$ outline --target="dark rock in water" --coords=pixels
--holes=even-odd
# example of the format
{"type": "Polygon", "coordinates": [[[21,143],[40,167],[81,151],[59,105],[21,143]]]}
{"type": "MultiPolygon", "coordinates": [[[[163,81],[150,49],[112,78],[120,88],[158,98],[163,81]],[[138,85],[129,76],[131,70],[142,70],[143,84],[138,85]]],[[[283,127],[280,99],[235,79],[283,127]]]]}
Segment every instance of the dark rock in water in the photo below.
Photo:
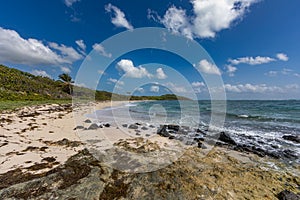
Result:
{"type": "Polygon", "coordinates": [[[171,124],[167,126],[168,128],[168,129],[176,131],[179,131],[180,126],[178,125],[173,125],[171,124]]]}
{"type": "Polygon", "coordinates": [[[138,136],[142,135],[138,132],[136,132],[136,135],[138,136]]]}
{"type": "Polygon", "coordinates": [[[91,123],[93,122],[89,119],[88,119],[83,122],[87,123],[91,123]]]}
{"type": "Polygon", "coordinates": [[[134,124],[140,126],[142,124],[140,123],[136,123],[134,124]]]}
{"type": "Polygon", "coordinates": [[[82,126],[76,126],[74,129],[74,130],[83,129],[85,128],[82,126]]]}
{"type": "Polygon", "coordinates": [[[200,129],[199,128],[197,129],[196,130],[197,133],[201,133],[202,135],[206,135],[206,133],[200,129]]]}
{"type": "Polygon", "coordinates": [[[287,149],[286,148],[283,152],[283,156],[290,159],[293,158],[299,158],[297,157],[299,156],[295,155],[295,152],[291,150],[287,149]]]}
{"type": "Polygon", "coordinates": [[[140,129],[144,130],[148,130],[148,128],[147,127],[143,127],[140,129]]]}
{"type": "Polygon", "coordinates": [[[289,135],[284,135],[282,138],[286,140],[291,141],[296,143],[300,143],[300,137],[299,136],[289,135]]]}
{"type": "Polygon", "coordinates": [[[196,138],[194,138],[194,141],[198,142],[206,140],[204,138],[200,137],[196,138]]]}
{"type": "Polygon", "coordinates": [[[230,136],[230,135],[224,132],[221,132],[219,138],[219,140],[232,145],[236,145],[236,143],[230,136]]]}
{"type": "Polygon", "coordinates": [[[300,199],[300,195],[298,195],[292,192],[287,190],[284,190],[280,192],[277,196],[279,200],[298,200],[300,199]]]}
{"type": "Polygon", "coordinates": [[[108,123],[104,124],[104,127],[110,127],[110,125],[111,124],[108,123]]]}
{"type": "Polygon", "coordinates": [[[204,149],[208,149],[207,148],[203,143],[199,142],[198,143],[198,148],[204,149]]]}
{"type": "Polygon", "coordinates": [[[148,137],[151,135],[149,134],[144,135],[147,137],[148,137]]]}
{"type": "Polygon", "coordinates": [[[131,126],[130,124],[128,128],[131,129],[138,129],[138,126],[134,124],[131,124],[131,126]]]}
{"type": "Polygon", "coordinates": [[[128,125],[126,124],[124,124],[121,126],[126,128],[128,125]]]}
{"type": "Polygon", "coordinates": [[[149,125],[149,128],[155,128],[155,126],[153,125],[149,125]]]}
{"type": "Polygon", "coordinates": [[[142,131],[139,130],[135,130],[135,132],[140,133],[142,131]]]}
{"type": "Polygon", "coordinates": [[[186,141],[186,143],[184,144],[189,145],[194,145],[196,143],[193,141],[186,141]]]}
{"type": "Polygon", "coordinates": [[[171,135],[170,137],[169,135],[169,139],[171,139],[171,140],[176,138],[174,137],[176,136],[171,135]]]}
{"type": "Polygon", "coordinates": [[[94,123],[90,125],[88,129],[89,130],[95,130],[99,128],[97,124],[94,123]]]}
{"type": "Polygon", "coordinates": [[[103,125],[99,125],[99,128],[103,128],[103,125]]]}
{"type": "Polygon", "coordinates": [[[167,127],[168,126],[164,125],[162,126],[157,130],[157,134],[164,137],[170,137],[170,135],[166,129],[167,127]]]}

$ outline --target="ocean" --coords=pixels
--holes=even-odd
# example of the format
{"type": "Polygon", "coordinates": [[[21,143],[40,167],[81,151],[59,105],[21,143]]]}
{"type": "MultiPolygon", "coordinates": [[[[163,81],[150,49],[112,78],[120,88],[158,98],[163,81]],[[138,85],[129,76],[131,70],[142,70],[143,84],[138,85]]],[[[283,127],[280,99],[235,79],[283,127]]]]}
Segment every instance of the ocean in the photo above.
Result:
{"type": "MultiPolygon", "coordinates": [[[[214,106],[212,109],[212,101],[202,101],[148,101],[131,103],[117,107],[104,109],[96,112],[97,118],[102,121],[115,122],[120,125],[126,123],[142,123],[151,124],[158,127],[164,124],[175,124],[183,126],[188,126],[191,132],[199,128],[204,131],[209,129],[215,132],[219,132],[223,131],[227,133],[240,145],[257,148],[269,152],[289,152],[294,156],[286,156],[286,159],[291,162],[295,161],[299,164],[300,150],[300,144],[294,141],[284,139],[283,136],[292,136],[299,137],[300,131],[300,100],[271,101],[249,100],[238,101],[234,100],[225,102],[214,102],[214,106]],[[214,117],[218,118],[217,123],[213,126],[209,126],[214,117]],[[224,124],[222,120],[224,116],[224,124]]],[[[193,135],[192,132],[187,135],[193,135]]]]}

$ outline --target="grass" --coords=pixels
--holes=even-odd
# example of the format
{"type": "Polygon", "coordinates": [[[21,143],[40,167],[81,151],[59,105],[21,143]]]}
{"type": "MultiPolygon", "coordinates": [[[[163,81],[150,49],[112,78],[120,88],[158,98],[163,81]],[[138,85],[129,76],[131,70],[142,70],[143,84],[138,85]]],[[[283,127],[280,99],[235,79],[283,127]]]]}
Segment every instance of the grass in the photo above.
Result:
{"type": "Polygon", "coordinates": [[[73,101],[71,100],[43,100],[39,101],[0,101],[0,111],[9,110],[13,110],[17,108],[21,108],[21,107],[37,105],[50,104],[65,104],[70,103],[73,101]]]}

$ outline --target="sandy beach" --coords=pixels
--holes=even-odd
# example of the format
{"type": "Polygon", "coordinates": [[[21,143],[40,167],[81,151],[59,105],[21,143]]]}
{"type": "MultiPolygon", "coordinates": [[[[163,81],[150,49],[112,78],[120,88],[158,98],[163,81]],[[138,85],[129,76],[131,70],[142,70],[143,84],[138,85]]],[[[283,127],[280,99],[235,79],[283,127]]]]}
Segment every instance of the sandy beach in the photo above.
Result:
{"type": "Polygon", "coordinates": [[[120,127],[113,124],[97,124],[98,128],[93,128],[93,124],[98,123],[84,116],[106,107],[121,105],[125,102],[100,102],[85,106],[57,105],[46,105],[27,107],[11,112],[2,112],[0,119],[0,179],[2,183],[0,190],[0,197],[5,198],[30,199],[41,199],[52,198],[67,199],[72,197],[76,199],[136,199],[142,197],[147,200],[154,194],[150,191],[156,190],[154,198],[171,199],[275,199],[283,189],[299,193],[299,167],[286,170],[286,166],[279,164],[275,167],[271,163],[278,162],[268,158],[261,158],[256,155],[249,153],[234,151],[224,147],[207,146],[201,148],[193,146],[187,147],[179,142],[156,134],[156,128],[148,128],[143,132],[137,124],[138,128],[120,127]],[[71,177],[65,175],[72,173],[71,177]],[[104,151],[99,153],[99,149],[104,151]],[[116,164],[115,160],[120,160],[116,164]],[[24,192],[27,187],[28,191],[24,192]]]}

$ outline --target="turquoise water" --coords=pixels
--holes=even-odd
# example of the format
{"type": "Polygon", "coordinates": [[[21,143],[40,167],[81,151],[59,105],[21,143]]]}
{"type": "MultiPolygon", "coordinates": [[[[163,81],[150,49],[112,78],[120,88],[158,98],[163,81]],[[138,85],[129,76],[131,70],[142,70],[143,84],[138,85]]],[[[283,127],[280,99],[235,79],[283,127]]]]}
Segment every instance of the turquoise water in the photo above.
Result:
{"type": "Polygon", "coordinates": [[[217,132],[224,131],[230,133],[231,135],[238,144],[245,144],[265,149],[269,151],[278,151],[289,150],[294,151],[296,155],[300,155],[300,144],[282,139],[283,135],[292,135],[296,136],[300,134],[300,100],[280,101],[256,101],[240,101],[214,102],[214,108],[210,101],[153,101],[133,103],[115,108],[98,111],[97,115],[99,119],[109,121],[115,120],[123,121],[120,123],[130,123],[139,122],[151,124],[158,126],[161,124],[177,124],[191,127],[191,131],[194,128],[199,128],[204,130],[208,128],[210,124],[212,116],[218,119],[213,130],[217,132]],[[221,124],[223,116],[225,121],[221,124]]]}

